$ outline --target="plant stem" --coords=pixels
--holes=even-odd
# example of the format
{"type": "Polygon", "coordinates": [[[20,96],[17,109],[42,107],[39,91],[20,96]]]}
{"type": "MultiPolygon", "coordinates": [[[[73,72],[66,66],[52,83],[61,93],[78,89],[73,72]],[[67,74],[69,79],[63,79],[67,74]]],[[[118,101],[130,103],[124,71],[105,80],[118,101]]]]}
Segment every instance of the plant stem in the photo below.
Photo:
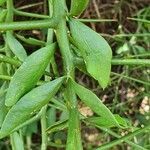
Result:
{"type": "Polygon", "coordinates": [[[2,54],[0,54],[0,62],[4,62],[9,64],[14,65],[17,67],[19,67],[21,64],[21,62],[10,57],[6,56],[2,54]]]}
{"type": "Polygon", "coordinates": [[[150,66],[150,59],[123,59],[125,60],[121,59],[112,59],[111,63],[113,64],[111,65],[141,65],[150,66]]]}
{"type": "Polygon", "coordinates": [[[25,11],[20,11],[16,9],[14,9],[14,12],[16,15],[30,17],[37,18],[50,19],[50,17],[46,15],[37,14],[33,13],[23,12],[25,11]]]}
{"type": "Polygon", "coordinates": [[[29,21],[23,21],[8,23],[0,23],[0,31],[15,30],[28,30],[35,29],[50,28],[55,28],[55,27],[57,24],[55,19],[45,19],[47,20],[43,20],[29,21]]]}
{"type": "Polygon", "coordinates": [[[101,150],[108,149],[112,147],[125,141],[126,140],[130,140],[128,139],[132,138],[137,135],[145,132],[150,129],[150,125],[146,126],[143,128],[137,130],[132,133],[129,134],[123,137],[113,141],[109,143],[105,144],[95,150],[101,150]]]}
{"type": "Polygon", "coordinates": [[[116,22],[118,20],[112,19],[77,19],[78,21],[85,22],[90,22],[94,23],[105,22],[116,22]]]}
{"type": "MultiPolygon", "coordinates": [[[[111,62],[112,65],[132,65],[130,66],[134,65],[137,65],[150,66],[150,59],[112,59],[111,62]]],[[[81,58],[77,57],[74,58],[74,63],[77,65],[83,64],[84,62],[85,61],[81,58]]]]}
{"type": "Polygon", "coordinates": [[[46,127],[47,129],[46,121],[46,117],[47,105],[43,107],[41,111],[42,111],[41,120],[41,125],[42,139],[41,150],[46,150],[47,148],[47,140],[46,127]]]}
{"type": "Polygon", "coordinates": [[[37,2],[39,3],[34,3],[22,6],[17,8],[19,10],[25,9],[33,7],[40,5],[43,5],[43,2],[37,2]]]}
{"type": "Polygon", "coordinates": [[[27,149],[27,150],[31,150],[31,142],[32,144],[31,139],[31,135],[27,135],[26,137],[27,149]]]}
{"type": "Polygon", "coordinates": [[[0,79],[5,80],[11,80],[11,77],[9,76],[4,75],[0,75],[0,79]]]}
{"type": "MultiPolygon", "coordinates": [[[[91,124],[94,126],[95,126],[100,129],[110,134],[111,135],[112,135],[117,138],[121,138],[121,136],[107,128],[103,127],[100,127],[96,125],[91,124]]],[[[144,148],[139,145],[136,144],[129,140],[126,140],[124,141],[133,147],[138,149],[139,150],[148,150],[144,148]]]]}
{"type": "MultiPolygon", "coordinates": [[[[68,129],[67,144],[66,150],[72,150],[76,149],[81,150],[82,148],[80,132],[80,124],[78,111],[77,106],[77,101],[76,96],[74,92],[73,88],[70,82],[70,80],[68,80],[65,94],[68,101],[69,117],[68,129]]],[[[60,19],[60,21],[57,27],[56,34],[57,40],[59,45],[63,60],[64,66],[64,71],[67,76],[73,78],[74,80],[74,70],[73,57],[69,46],[69,42],[67,33],[66,20],[66,15],[65,8],[61,8],[61,10],[55,15],[60,15],[55,17],[61,18],[60,19]]],[[[59,1],[59,4],[57,5],[63,6],[65,7],[64,3],[66,2],[64,0],[60,2],[61,1],[57,0],[55,1],[59,1]]]]}
{"type": "Polygon", "coordinates": [[[150,82],[148,82],[136,79],[125,75],[120,74],[113,72],[110,73],[113,75],[114,75],[128,79],[136,82],[139,83],[150,86],[150,82]]]}
{"type": "Polygon", "coordinates": [[[145,23],[150,24],[150,21],[145,19],[136,18],[132,18],[128,17],[127,19],[137,21],[145,23]]]}
{"type": "Polygon", "coordinates": [[[73,76],[74,72],[73,74],[73,61],[72,63],[73,58],[69,47],[69,44],[67,36],[66,28],[66,24],[65,20],[61,20],[61,21],[58,26],[56,32],[56,34],[59,46],[60,47],[63,58],[64,65],[64,69],[65,73],[69,76],[73,76]]]}

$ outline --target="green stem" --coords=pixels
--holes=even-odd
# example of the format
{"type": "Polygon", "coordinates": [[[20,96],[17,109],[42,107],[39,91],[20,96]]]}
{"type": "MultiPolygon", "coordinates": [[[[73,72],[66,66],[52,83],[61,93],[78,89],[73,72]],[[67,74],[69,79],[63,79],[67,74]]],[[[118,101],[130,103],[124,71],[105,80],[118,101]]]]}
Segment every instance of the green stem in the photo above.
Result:
{"type": "Polygon", "coordinates": [[[50,19],[50,17],[46,15],[37,14],[33,13],[30,13],[22,11],[15,9],[14,8],[14,13],[17,15],[21,16],[30,17],[37,18],[50,19]]]}
{"type": "Polygon", "coordinates": [[[31,135],[27,135],[26,137],[27,149],[28,150],[32,150],[31,147],[31,142],[32,144],[31,139],[31,135]]]}
{"type": "Polygon", "coordinates": [[[150,59],[123,59],[125,60],[121,59],[114,59],[111,61],[112,65],[141,65],[150,66],[150,59]]]}
{"type": "Polygon", "coordinates": [[[90,22],[94,23],[105,22],[116,22],[118,20],[112,19],[77,19],[78,21],[85,22],[90,22]]]}
{"type": "Polygon", "coordinates": [[[29,21],[23,21],[8,23],[0,23],[0,31],[15,30],[28,30],[35,29],[50,28],[55,28],[55,27],[57,24],[56,20],[52,18],[52,19],[43,20],[29,21]]]}
{"type": "Polygon", "coordinates": [[[42,111],[41,120],[41,127],[42,135],[42,139],[41,150],[46,150],[47,148],[47,140],[46,127],[47,129],[46,121],[46,117],[47,105],[43,107],[41,111],[42,111]]]}
{"type": "Polygon", "coordinates": [[[128,79],[136,82],[139,83],[150,86],[150,82],[148,82],[136,79],[125,75],[120,74],[113,72],[110,73],[113,75],[114,75],[128,79]]]}
{"type": "Polygon", "coordinates": [[[73,68],[73,58],[70,50],[68,38],[66,28],[66,23],[64,19],[66,18],[63,18],[60,22],[57,28],[56,33],[57,40],[62,54],[64,65],[64,69],[65,73],[69,76],[74,76],[73,73],[74,75],[73,68]]]}
{"type": "Polygon", "coordinates": [[[57,144],[52,142],[48,142],[48,145],[52,147],[61,148],[65,148],[66,146],[67,145],[57,144]]]}
{"type": "MultiPolygon", "coordinates": [[[[150,59],[112,59],[111,62],[112,65],[132,65],[130,66],[134,65],[137,65],[150,66],[150,59]]],[[[76,57],[74,59],[74,63],[77,65],[84,64],[84,60],[82,58],[76,57]]]]}
{"type": "Polygon", "coordinates": [[[132,138],[137,135],[145,132],[150,129],[150,125],[146,126],[143,128],[137,130],[132,133],[129,134],[123,137],[113,141],[109,143],[105,144],[95,150],[101,150],[108,149],[121,143],[125,141],[126,140],[130,140],[128,139],[132,138]]]}
{"type": "MultiPolygon", "coordinates": [[[[66,150],[72,150],[76,149],[81,150],[82,148],[80,132],[80,124],[78,111],[77,106],[77,99],[72,86],[70,82],[70,80],[68,80],[65,94],[68,101],[69,117],[67,143],[67,145],[66,150]]],[[[60,2],[59,0],[56,0],[60,6],[64,6],[64,8],[60,8],[59,13],[54,14],[59,18],[60,21],[57,27],[56,34],[57,40],[59,45],[63,60],[64,70],[65,74],[69,77],[74,78],[74,70],[73,57],[70,49],[68,37],[67,33],[66,20],[65,3],[65,1],[64,0],[60,2]]]]}
{"type": "Polygon", "coordinates": [[[13,0],[7,0],[7,13],[6,22],[12,22],[13,20],[13,8],[14,10],[13,5],[13,0]]]}
{"type": "MultiPolygon", "coordinates": [[[[150,36],[150,34],[148,33],[132,33],[134,34],[130,33],[128,34],[118,34],[111,36],[110,34],[110,36],[114,38],[117,37],[129,37],[133,36],[137,37],[150,36]]],[[[103,34],[102,33],[102,35],[103,35],[103,34]]]]}
{"type": "Polygon", "coordinates": [[[37,2],[39,3],[34,3],[22,6],[17,8],[19,10],[26,9],[37,6],[42,5],[43,5],[43,2],[37,2]]]}
{"type": "Polygon", "coordinates": [[[12,77],[4,75],[0,75],[0,79],[5,80],[11,80],[12,78],[12,77]]]}
{"type": "Polygon", "coordinates": [[[132,18],[128,17],[127,19],[137,21],[145,23],[150,24],[150,21],[145,19],[136,18],[132,18]]]}
{"type": "Polygon", "coordinates": [[[21,62],[10,57],[6,56],[2,54],[0,54],[0,62],[4,62],[9,64],[14,65],[17,67],[19,67],[21,64],[21,62]]]}
{"type": "MultiPolygon", "coordinates": [[[[100,127],[96,125],[93,125],[102,130],[103,130],[103,131],[108,133],[113,136],[117,138],[121,138],[121,136],[107,128],[103,127],[100,127]]],[[[139,150],[147,150],[145,148],[141,147],[141,146],[136,144],[129,140],[126,140],[124,141],[133,147],[139,150]]]]}

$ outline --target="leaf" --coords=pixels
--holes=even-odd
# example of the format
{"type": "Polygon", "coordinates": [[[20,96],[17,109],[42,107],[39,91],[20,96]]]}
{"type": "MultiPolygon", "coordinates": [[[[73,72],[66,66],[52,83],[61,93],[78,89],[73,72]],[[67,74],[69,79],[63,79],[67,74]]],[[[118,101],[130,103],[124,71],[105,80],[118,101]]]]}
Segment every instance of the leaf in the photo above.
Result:
{"type": "Polygon", "coordinates": [[[108,123],[114,126],[120,127],[120,126],[117,121],[113,114],[111,112],[102,102],[94,93],[89,90],[78,84],[73,81],[72,82],[75,92],[83,102],[84,103],[92,109],[93,111],[94,112],[105,119],[107,121],[107,125],[108,123]]]}
{"type": "Polygon", "coordinates": [[[97,125],[101,127],[112,128],[110,127],[115,127],[113,122],[109,121],[111,120],[106,120],[106,118],[104,117],[90,117],[84,120],[86,121],[93,124],[97,125]]]}
{"type": "Polygon", "coordinates": [[[50,101],[50,100],[56,93],[60,87],[64,79],[64,77],[60,77],[62,78],[59,78],[50,82],[35,88],[25,95],[11,108],[6,116],[1,128],[0,133],[0,138],[2,138],[13,132],[17,127],[27,120],[32,117],[34,113],[40,109],[50,101]]]}
{"type": "Polygon", "coordinates": [[[70,25],[70,29],[71,35],[75,45],[80,51],[85,62],[85,63],[87,70],[91,76],[97,80],[102,87],[103,88],[105,88],[108,84],[110,78],[111,66],[112,52],[110,47],[104,38],[94,31],[82,23],[73,19],[71,19],[69,23],[70,25]]]}
{"type": "Polygon", "coordinates": [[[24,48],[21,44],[13,35],[11,31],[7,31],[6,33],[6,37],[8,45],[10,49],[15,55],[16,56],[20,59],[19,60],[23,62],[27,57],[27,54],[24,48]]]}
{"type": "MultiPolygon", "coordinates": [[[[105,117],[91,117],[87,118],[84,120],[90,123],[95,124],[101,127],[112,128],[110,127],[115,127],[113,121],[112,123],[109,119],[108,121],[105,117]]],[[[114,115],[115,118],[119,124],[123,127],[127,127],[127,124],[125,120],[118,115],[114,115]]]]}
{"type": "Polygon", "coordinates": [[[62,121],[58,121],[49,126],[46,130],[47,133],[49,134],[55,132],[57,132],[63,130],[68,127],[68,120],[60,120],[62,121]]]}
{"type": "Polygon", "coordinates": [[[89,2],[89,0],[71,0],[71,7],[70,12],[70,16],[78,16],[79,15],[86,9],[89,2]]]}
{"type": "Polygon", "coordinates": [[[123,118],[118,115],[119,114],[114,114],[115,118],[120,125],[126,128],[127,127],[128,127],[127,121],[123,118]]]}
{"type": "Polygon", "coordinates": [[[20,67],[15,73],[11,81],[7,92],[6,97],[5,105],[8,106],[13,106],[19,99],[22,96],[27,92],[31,90],[36,84],[37,82],[41,77],[48,64],[50,61],[50,59],[54,52],[55,46],[55,44],[51,44],[51,45],[45,47],[35,52],[29,56],[27,58],[20,67]]]}
{"type": "Polygon", "coordinates": [[[4,82],[0,89],[0,128],[2,124],[5,117],[7,113],[7,107],[5,105],[5,90],[7,86],[6,82],[4,82]]]}

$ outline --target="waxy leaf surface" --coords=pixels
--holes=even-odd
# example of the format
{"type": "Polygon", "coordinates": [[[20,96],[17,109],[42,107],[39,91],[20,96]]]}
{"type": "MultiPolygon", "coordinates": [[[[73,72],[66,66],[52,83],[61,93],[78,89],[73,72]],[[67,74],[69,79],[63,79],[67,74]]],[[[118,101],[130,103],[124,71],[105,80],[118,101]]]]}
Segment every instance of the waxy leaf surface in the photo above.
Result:
{"type": "Polygon", "coordinates": [[[8,45],[10,49],[14,54],[16,56],[20,59],[19,60],[23,62],[27,57],[27,54],[24,48],[20,42],[14,37],[11,31],[7,31],[6,33],[6,37],[8,44],[8,45]]]}
{"type": "Polygon", "coordinates": [[[102,102],[94,93],[82,86],[73,81],[72,82],[73,86],[76,93],[83,103],[84,103],[92,109],[94,113],[95,112],[98,115],[106,119],[108,125],[110,121],[110,124],[113,126],[118,126],[118,127],[120,126],[115,118],[115,117],[111,112],[102,102]]]}
{"type": "Polygon", "coordinates": [[[91,76],[97,80],[98,80],[99,84],[104,88],[108,85],[110,77],[111,66],[112,52],[110,47],[104,38],[94,31],[87,26],[80,22],[75,20],[76,19],[71,19],[70,22],[70,29],[71,35],[73,39],[75,46],[79,49],[82,56],[85,62],[85,63],[87,70],[91,76]]]}
{"type": "Polygon", "coordinates": [[[37,51],[33,53],[28,57],[26,59],[20,67],[15,73],[11,80],[6,96],[5,106],[13,106],[19,99],[22,96],[27,92],[31,90],[36,84],[43,74],[47,66],[50,61],[50,59],[54,52],[55,46],[55,44],[51,44],[53,45],[50,45],[40,49],[37,51]]]}
{"type": "Polygon", "coordinates": [[[61,77],[38,87],[36,88],[35,88],[21,98],[9,111],[6,116],[1,128],[0,133],[0,138],[2,138],[8,135],[17,127],[33,116],[33,114],[40,109],[50,101],[50,100],[56,93],[60,87],[64,79],[64,77],[61,77]]]}
{"type": "Polygon", "coordinates": [[[73,16],[78,16],[79,15],[86,9],[89,2],[89,0],[71,0],[71,4],[70,15],[73,16]]]}

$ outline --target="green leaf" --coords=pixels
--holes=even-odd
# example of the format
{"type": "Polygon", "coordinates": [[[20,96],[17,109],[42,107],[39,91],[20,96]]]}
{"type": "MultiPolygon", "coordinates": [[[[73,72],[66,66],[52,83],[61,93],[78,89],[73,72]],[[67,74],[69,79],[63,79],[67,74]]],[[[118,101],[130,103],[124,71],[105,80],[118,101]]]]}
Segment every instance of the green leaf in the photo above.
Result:
{"type": "MultiPolygon", "coordinates": [[[[104,117],[88,117],[90,118],[86,118],[85,121],[88,121],[90,123],[95,124],[101,127],[112,128],[110,127],[115,127],[114,123],[109,120],[108,120],[104,117]]],[[[127,127],[127,124],[125,120],[118,115],[114,115],[114,116],[120,126],[121,125],[123,127],[127,127]]]]}
{"type": "Polygon", "coordinates": [[[114,126],[120,127],[120,126],[113,114],[111,112],[102,102],[94,93],[80,85],[73,81],[72,82],[73,86],[76,93],[79,97],[81,100],[82,101],[94,111],[92,112],[94,112],[103,118],[105,118],[105,120],[107,121],[107,125],[108,123],[114,126]]]}
{"type": "Polygon", "coordinates": [[[56,93],[60,87],[64,79],[64,77],[60,77],[62,78],[59,78],[50,82],[35,88],[25,95],[11,108],[6,116],[1,128],[0,133],[0,138],[2,138],[13,132],[17,127],[27,120],[32,117],[35,112],[36,112],[49,102],[50,100],[56,93]]]}
{"type": "Polygon", "coordinates": [[[5,90],[7,86],[6,82],[4,82],[0,89],[0,128],[2,124],[5,117],[7,113],[7,107],[5,105],[5,90]]]}
{"type": "Polygon", "coordinates": [[[57,132],[63,130],[68,127],[68,120],[60,120],[62,121],[58,121],[49,126],[46,130],[47,133],[49,134],[55,132],[57,132]]]}
{"type": "Polygon", "coordinates": [[[8,106],[13,106],[19,99],[22,96],[27,92],[31,90],[36,84],[43,74],[47,66],[50,61],[51,56],[53,55],[56,44],[52,44],[50,45],[45,47],[35,52],[29,56],[27,58],[20,67],[15,73],[11,81],[7,92],[6,97],[5,105],[8,106]]]}
{"type": "Polygon", "coordinates": [[[78,16],[79,15],[86,9],[89,2],[89,0],[71,0],[71,7],[70,12],[70,16],[78,16]]]}
{"type": "Polygon", "coordinates": [[[24,48],[21,44],[13,35],[11,31],[7,31],[6,33],[6,37],[8,45],[10,49],[14,54],[16,56],[20,59],[19,60],[23,62],[27,57],[27,54],[24,48]]]}
{"type": "Polygon", "coordinates": [[[108,121],[105,117],[88,117],[90,118],[86,118],[85,121],[86,121],[93,124],[97,125],[101,127],[112,128],[110,127],[115,127],[113,121],[112,123],[109,119],[108,121]]]}
{"type": "Polygon", "coordinates": [[[115,118],[120,125],[126,128],[127,127],[128,127],[127,121],[123,118],[118,115],[119,114],[114,114],[115,118]]]}
{"type": "Polygon", "coordinates": [[[110,79],[111,66],[112,52],[110,47],[104,38],[94,31],[82,23],[73,19],[71,19],[69,25],[70,23],[70,29],[71,35],[75,45],[80,51],[85,62],[86,67],[89,74],[98,81],[100,85],[104,88],[107,86],[110,79]]]}

